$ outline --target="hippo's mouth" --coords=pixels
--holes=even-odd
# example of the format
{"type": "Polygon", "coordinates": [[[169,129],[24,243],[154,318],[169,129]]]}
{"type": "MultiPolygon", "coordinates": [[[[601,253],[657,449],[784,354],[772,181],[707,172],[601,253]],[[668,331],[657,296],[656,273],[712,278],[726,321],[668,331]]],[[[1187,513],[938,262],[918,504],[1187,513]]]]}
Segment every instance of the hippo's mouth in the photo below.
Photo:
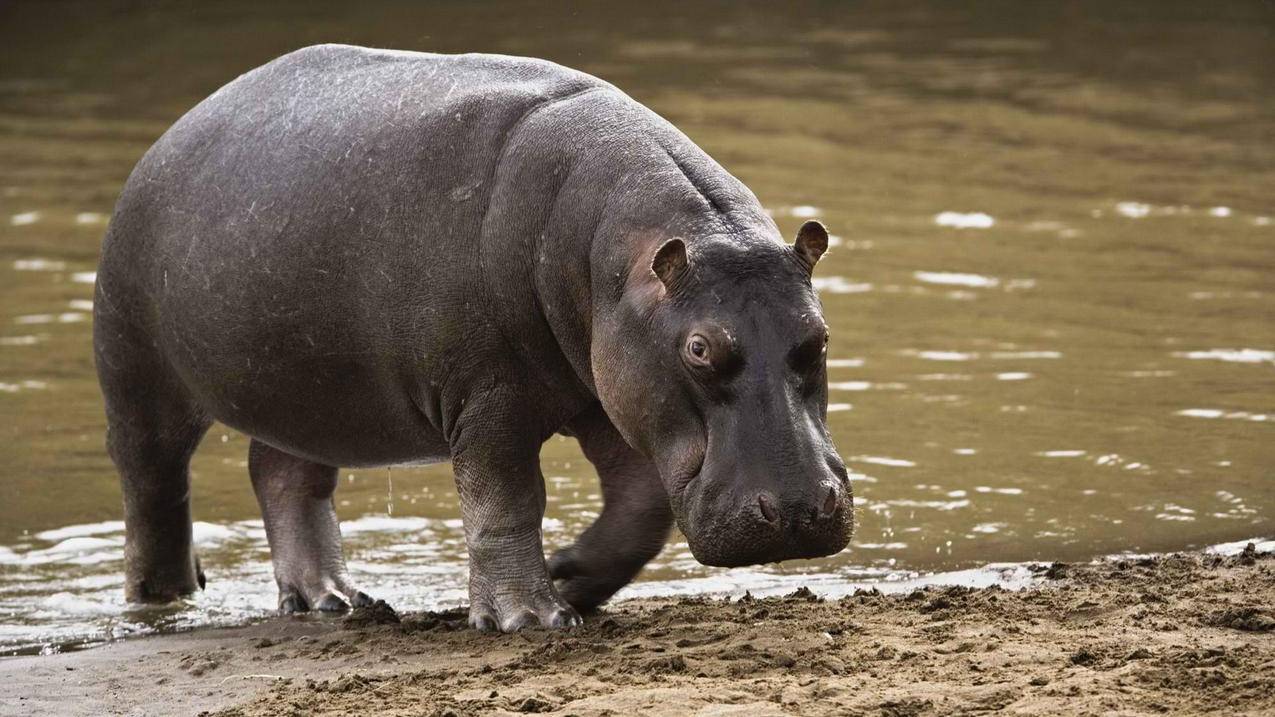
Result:
{"type": "Polygon", "coordinates": [[[707,452],[707,437],[703,449],[694,450],[694,454],[685,456],[682,460],[676,461],[669,472],[670,480],[665,481],[669,496],[675,503],[675,506],[699,480],[703,473],[707,452]]]}

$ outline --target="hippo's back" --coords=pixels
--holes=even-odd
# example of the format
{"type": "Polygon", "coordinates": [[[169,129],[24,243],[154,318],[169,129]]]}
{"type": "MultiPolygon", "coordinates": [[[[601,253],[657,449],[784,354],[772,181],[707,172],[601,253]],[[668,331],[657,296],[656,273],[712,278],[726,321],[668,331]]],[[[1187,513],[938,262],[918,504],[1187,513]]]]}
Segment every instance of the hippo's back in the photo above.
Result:
{"type": "MultiPolygon", "coordinates": [[[[410,459],[420,448],[411,444],[427,386],[461,360],[442,349],[462,345],[472,358],[496,351],[497,332],[481,329],[489,310],[478,251],[502,153],[521,123],[539,108],[586,93],[603,93],[612,106],[637,104],[598,78],[545,61],[494,55],[439,55],[322,44],[293,52],[241,76],[200,103],[176,123],[141,159],[123,191],[104,244],[98,279],[98,334],[108,342],[156,346],[199,403],[217,419],[285,447],[304,441],[285,434],[297,413],[316,415],[344,411],[352,441],[384,440],[381,450],[368,445],[369,460],[388,462],[410,459]]],[[[565,133],[545,140],[549,154],[571,142],[565,133]]],[[[534,186],[528,186],[527,201],[546,201],[534,186]]],[[[348,455],[322,456],[354,465],[348,455]]],[[[114,349],[98,345],[99,358],[114,349]]]]}
{"type": "MultiPolygon", "coordinates": [[[[165,224],[165,217],[190,211],[227,230],[228,238],[249,234],[258,220],[282,222],[287,200],[330,203],[324,222],[347,224],[340,215],[354,213],[369,221],[378,208],[382,213],[374,224],[386,228],[422,207],[458,206],[481,196],[489,184],[502,147],[521,119],[541,105],[593,90],[619,91],[597,78],[544,60],[484,54],[443,55],[320,44],[287,54],[230,82],[188,112],[148,151],[131,175],[116,211],[126,223],[131,212],[146,212],[147,228],[154,230],[165,224]],[[281,211],[271,216],[267,209],[277,204],[281,211]]],[[[373,225],[351,227],[364,237],[376,232],[373,225]]],[[[300,232],[281,233],[280,240],[300,232]]],[[[141,240],[132,230],[129,241],[141,240]]]]}

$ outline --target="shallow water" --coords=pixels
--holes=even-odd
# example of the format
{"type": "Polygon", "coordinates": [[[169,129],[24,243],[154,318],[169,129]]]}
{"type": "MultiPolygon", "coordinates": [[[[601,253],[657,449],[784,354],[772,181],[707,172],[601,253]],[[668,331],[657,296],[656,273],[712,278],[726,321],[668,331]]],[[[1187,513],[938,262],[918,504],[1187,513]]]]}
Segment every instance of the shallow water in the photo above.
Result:
{"type": "MultiPolygon", "coordinates": [[[[1275,533],[1275,74],[1275,7],[1260,3],[1211,6],[1181,1],[1113,8],[1110,3],[834,4],[648,3],[556,11],[507,1],[479,7],[312,3],[294,10],[237,2],[148,8],[72,3],[6,3],[0,16],[0,646],[38,646],[173,626],[238,621],[272,608],[274,597],[263,534],[246,475],[246,438],[214,426],[194,463],[195,514],[209,589],[185,609],[131,612],[122,605],[120,504],[116,479],[102,446],[103,419],[89,351],[95,254],[117,191],[140,154],[180,114],[226,80],[292,48],[325,40],[445,52],[476,50],[543,56],[604,76],[670,119],[752,188],[789,234],[807,217],[820,217],[838,238],[816,276],[830,326],[831,429],[856,478],[860,528],[851,549],[834,558],[736,571],[703,568],[675,541],[631,591],[785,588],[808,580],[833,584],[1028,560],[1074,560],[1123,551],[1167,551],[1275,533]]],[[[372,592],[411,608],[460,603],[466,566],[448,466],[343,472],[337,499],[353,570],[372,592]]],[[[554,439],[543,451],[550,496],[545,538],[550,549],[568,543],[599,510],[596,480],[572,441],[554,439]]]]}

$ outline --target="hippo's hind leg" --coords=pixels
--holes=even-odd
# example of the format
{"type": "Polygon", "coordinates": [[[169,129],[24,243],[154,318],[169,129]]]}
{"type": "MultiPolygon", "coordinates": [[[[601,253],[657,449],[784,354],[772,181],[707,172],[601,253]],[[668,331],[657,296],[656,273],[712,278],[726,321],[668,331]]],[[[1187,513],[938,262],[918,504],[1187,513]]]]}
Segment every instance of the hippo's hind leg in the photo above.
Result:
{"type": "Polygon", "coordinates": [[[316,463],[294,456],[254,439],[249,448],[249,470],[254,490],[261,508],[279,590],[279,610],[285,614],[315,609],[326,612],[339,612],[371,604],[372,600],[350,582],[343,556],[339,526],[332,499],[337,482],[338,468],[316,463]]]}
{"type": "Polygon", "coordinates": [[[564,598],[580,611],[591,611],[632,580],[647,562],[654,558],[665,544],[673,519],[667,495],[654,464],[625,442],[598,405],[568,425],[569,432],[577,438],[587,459],[594,464],[599,476],[604,502],[602,513],[573,545],[557,552],[549,562],[551,574],[564,598]]]}
{"type": "Polygon", "coordinates": [[[95,326],[96,359],[107,413],[107,449],[121,477],[125,523],[125,596],[129,602],[160,603],[171,601],[202,588],[205,581],[192,545],[189,459],[212,421],[192,401],[150,341],[132,335],[131,328],[118,326],[114,317],[100,313],[95,326]]]}

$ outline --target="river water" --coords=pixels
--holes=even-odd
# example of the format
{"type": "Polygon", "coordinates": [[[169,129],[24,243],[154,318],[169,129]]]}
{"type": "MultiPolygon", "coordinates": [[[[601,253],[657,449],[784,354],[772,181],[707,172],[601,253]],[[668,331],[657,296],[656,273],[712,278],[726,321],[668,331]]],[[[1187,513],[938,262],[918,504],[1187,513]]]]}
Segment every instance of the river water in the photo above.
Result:
{"type": "MultiPolygon", "coordinates": [[[[7,3],[0,10],[0,650],[45,650],[165,627],[234,622],[264,614],[275,604],[264,534],[246,474],[246,438],[215,425],[193,464],[197,537],[210,588],[185,607],[132,611],[122,605],[122,528],[118,482],[103,448],[103,416],[91,358],[91,296],[96,253],[117,192],[135,161],[172,121],[221,84],[282,52],[324,40],[447,53],[476,50],[545,57],[600,75],[667,117],[752,188],[787,234],[808,217],[822,218],[836,237],[816,276],[830,327],[830,429],[855,475],[859,528],[850,550],[829,559],[730,571],[699,567],[677,538],[629,592],[722,591],[905,578],[999,562],[1077,560],[1114,552],[1175,550],[1275,533],[1275,22],[1275,5],[1197,3],[674,3],[660,1],[549,9],[530,4],[222,3],[211,4],[7,3]]],[[[464,599],[464,548],[449,467],[343,471],[337,498],[352,570],[370,592],[408,608],[456,605],[464,599]]],[[[600,509],[596,479],[573,442],[555,438],[543,450],[549,504],[544,533],[549,550],[568,543],[600,509]]]]}

